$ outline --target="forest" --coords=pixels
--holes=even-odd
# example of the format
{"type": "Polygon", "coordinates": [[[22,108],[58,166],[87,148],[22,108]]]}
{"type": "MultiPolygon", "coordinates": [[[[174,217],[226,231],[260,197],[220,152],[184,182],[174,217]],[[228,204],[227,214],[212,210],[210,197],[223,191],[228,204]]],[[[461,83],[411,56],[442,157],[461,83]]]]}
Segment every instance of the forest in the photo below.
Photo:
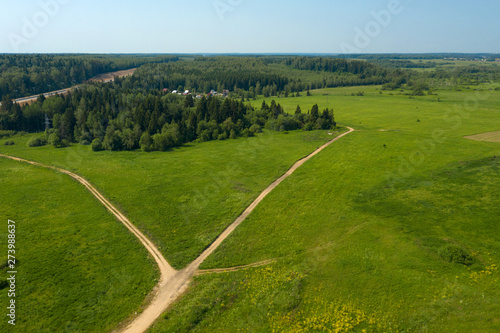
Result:
{"type": "Polygon", "coordinates": [[[285,114],[282,107],[273,101],[268,105],[264,102],[260,110],[256,110],[242,101],[230,98],[222,99],[218,97],[202,97],[196,103],[192,95],[182,96],[164,93],[157,90],[145,94],[126,91],[120,86],[129,79],[124,79],[112,84],[95,84],[83,86],[67,95],[44,98],[42,94],[35,103],[22,108],[8,99],[4,99],[0,111],[0,129],[15,131],[38,132],[43,131],[46,117],[51,125],[42,137],[33,138],[29,146],[40,146],[48,143],[57,148],[78,142],[84,145],[92,144],[92,150],[132,150],[140,148],[145,151],[159,150],[163,151],[187,142],[232,139],[241,136],[252,136],[265,128],[277,131],[287,131],[301,128],[305,130],[320,129],[330,129],[336,126],[333,111],[326,109],[321,112],[316,104],[308,114],[303,113],[298,105],[295,115],[285,114]]]}
{"type": "Polygon", "coordinates": [[[70,87],[83,82],[99,74],[138,67],[147,63],[159,63],[179,60],[177,56],[107,55],[51,55],[42,54],[34,55],[0,54],[0,96],[8,96],[13,99],[53,91],[70,87]]]}
{"type": "Polygon", "coordinates": [[[278,56],[228,57],[216,56],[214,57],[197,57],[189,61],[182,61],[163,64],[151,64],[141,67],[135,74],[131,82],[131,87],[140,87],[149,89],[192,90],[203,93],[208,93],[212,89],[219,91],[227,89],[240,97],[253,98],[261,94],[266,97],[301,92],[310,89],[345,86],[384,84],[391,80],[392,71],[365,61],[357,60],[334,59],[318,57],[290,57],[278,56]]]}
{"type": "Polygon", "coordinates": [[[357,85],[381,85],[381,90],[407,89],[413,95],[430,94],[442,84],[477,84],[500,76],[498,67],[467,66],[448,69],[442,67],[429,71],[418,72],[409,68],[409,61],[378,58],[371,61],[328,58],[323,57],[261,56],[242,57],[158,56],[143,57],[129,56],[3,56],[2,61],[6,71],[2,73],[2,79],[9,78],[8,73],[19,71],[31,72],[32,79],[17,81],[11,75],[7,91],[26,92],[30,89],[46,89],[49,81],[36,81],[42,77],[65,76],[62,82],[77,82],[101,72],[144,64],[130,77],[116,79],[111,83],[89,83],[81,85],[66,96],[45,98],[42,94],[34,104],[22,106],[14,103],[10,95],[2,91],[2,104],[0,108],[0,130],[4,133],[45,131],[44,135],[33,139],[30,146],[49,144],[61,148],[72,143],[91,144],[94,150],[157,150],[164,151],[187,142],[231,139],[241,136],[253,136],[264,128],[276,131],[331,129],[336,126],[333,110],[322,110],[316,105],[310,110],[301,110],[299,105],[294,115],[286,114],[281,106],[273,101],[268,105],[264,102],[260,109],[256,109],[247,102],[260,96],[294,97],[309,93],[310,89],[357,85]],[[230,92],[227,98],[206,94],[213,90],[230,92]],[[186,96],[170,93],[174,90],[191,90],[186,96]]]}

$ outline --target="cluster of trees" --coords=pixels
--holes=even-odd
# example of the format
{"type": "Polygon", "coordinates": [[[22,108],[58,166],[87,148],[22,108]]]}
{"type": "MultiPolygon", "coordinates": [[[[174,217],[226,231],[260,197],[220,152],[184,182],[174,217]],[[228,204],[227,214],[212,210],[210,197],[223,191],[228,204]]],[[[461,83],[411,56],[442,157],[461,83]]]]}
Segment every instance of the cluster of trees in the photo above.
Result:
{"type": "Polygon", "coordinates": [[[421,68],[419,69],[429,68],[433,68],[437,67],[437,63],[433,61],[429,61],[425,62],[421,60],[417,62],[408,60],[383,59],[382,59],[376,60],[371,60],[372,63],[385,67],[390,68],[401,68],[414,69],[421,68]]]}
{"type": "Polygon", "coordinates": [[[47,119],[50,124],[43,137],[33,139],[28,145],[37,146],[48,143],[56,147],[63,147],[75,142],[92,146],[93,150],[132,150],[140,148],[146,151],[159,150],[163,151],[187,142],[231,139],[241,136],[253,136],[265,127],[271,130],[284,131],[302,128],[306,130],[319,129],[329,129],[336,126],[332,110],[324,110],[321,114],[317,105],[307,114],[303,114],[299,107],[295,115],[285,114],[282,107],[273,101],[269,106],[264,102],[261,109],[257,110],[240,100],[231,98],[203,97],[197,101],[190,95],[185,97],[172,94],[164,94],[158,90],[144,91],[132,91],[122,85],[125,80],[118,80],[111,84],[96,83],[84,85],[65,96],[56,96],[45,99],[42,94],[35,103],[21,107],[5,97],[0,110],[0,130],[35,132],[43,130],[47,119]]]}
{"type": "Polygon", "coordinates": [[[5,54],[0,56],[0,96],[8,95],[12,98],[24,97],[61,89],[78,84],[99,74],[138,67],[147,63],[160,63],[179,60],[174,56],[148,56],[126,55],[35,55],[5,54]]]}
{"type": "Polygon", "coordinates": [[[259,58],[229,57],[215,57],[203,58],[199,57],[192,60],[173,63],[144,66],[137,71],[130,83],[133,87],[141,86],[149,89],[192,90],[202,93],[208,93],[213,89],[221,92],[225,89],[232,91],[253,91],[258,95],[262,94],[264,89],[272,89],[274,93],[282,91],[289,82],[289,78],[266,66],[259,58]]]}
{"type": "Polygon", "coordinates": [[[276,104],[273,99],[269,107],[264,100],[260,112],[254,112],[253,117],[261,117],[259,121],[252,120],[254,123],[261,124],[267,116],[267,120],[264,125],[267,129],[278,131],[286,131],[299,129],[308,130],[306,131],[312,130],[331,129],[336,127],[333,110],[325,109],[321,113],[317,104],[316,103],[308,113],[303,113],[299,105],[297,107],[294,115],[285,114],[280,104],[276,104]]]}
{"type": "MultiPolygon", "coordinates": [[[[74,142],[92,146],[94,150],[164,150],[192,141],[224,140],[241,136],[251,136],[265,128],[276,131],[328,129],[336,126],[333,111],[328,109],[321,111],[317,105],[303,113],[299,105],[294,115],[286,114],[281,106],[273,101],[269,105],[264,102],[259,110],[244,102],[259,95],[270,96],[293,96],[310,89],[352,85],[383,84],[383,89],[409,88],[417,95],[433,89],[437,82],[477,83],[500,78],[500,69],[496,67],[473,66],[444,69],[420,73],[406,69],[384,58],[375,59],[379,65],[367,61],[312,57],[193,57],[188,61],[181,61],[176,57],[105,56],[37,55],[18,56],[2,55],[0,59],[0,91],[2,98],[0,109],[0,130],[9,131],[42,132],[49,125],[44,137],[35,138],[31,145],[51,144],[58,148],[74,142]],[[42,94],[35,103],[21,107],[9,98],[9,93],[28,95],[32,89],[51,90],[100,73],[137,66],[147,62],[132,77],[118,78],[110,84],[94,83],[82,85],[67,95],[44,98],[42,94]],[[230,98],[204,97],[198,100],[189,95],[185,97],[163,92],[165,88],[172,90],[190,90],[205,94],[212,90],[231,90],[230,98]]],[[[405,60],[398,60],[404,66],[408,65],[405,60]]]]}
{"type": "Polygon", "coordinates": [[[382,87],[383,90],[393,90],[403,88],[407,88],[413,90],[415,95],[422,95],[424,91],[447,87],[454,87],[462,85],[477,85],[483,83],[500,80],[500,66],[490,65],[491,66],[477,65],[446,68],[438,68],[433,71],[427,71],[418,73],[413,71],[396,69],[390,82],[385,83],[382,87]]]}
{"type": "Polygon", "coordinates": [[[479,58],[484,59],[488,61],[494,61],[500,57],[500,54],[482,53],[445,53],[413,54],[402,54],[398,53],[396,54],[351,54],[337,55],[336,57],[340,58],[359,59],[369,60],[369,61],[386,59],[405,60],[438,60],[454,58],[461,59],[470,60],[474,60],[479,58]]]}

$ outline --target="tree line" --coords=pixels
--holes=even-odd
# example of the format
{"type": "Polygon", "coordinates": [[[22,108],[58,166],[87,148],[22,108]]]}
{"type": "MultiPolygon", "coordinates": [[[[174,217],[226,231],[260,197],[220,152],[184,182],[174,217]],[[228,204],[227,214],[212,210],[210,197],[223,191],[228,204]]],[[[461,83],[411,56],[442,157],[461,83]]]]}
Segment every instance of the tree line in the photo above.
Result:
{"type": "Polygon", "coordinates": [[[141,87],[147,89],[191,90],[203,93],[207,93],[214,89],[220,92],[225,89],[230,91],[234,97],[255,98],[259,95],[266,97],[295,93],[313,89],[344,86],[383,84],[391,81],[394,74],[392,70],[365,61],[340,59],[300,57],[238,57],[217,56],[213,57],[196,57],[190,60],[164,64],[153,64],[142,66],[128,83],[130,89],[141,87]]]}
{"type": "Polygon", "coordinates": [[[63,147],[73,143],[92,145],[92,150],[130,150],[141,149],[145,151],[159,150],[164,151],[187,142],[233,139],[239,137],[253,136],[264,128],[275,131],[330,129],[336,126],[333,110],[320,110],[316,104],[308,113],[303,113],[298,105],[295,115],[285,114],[283,108],[273,100],[270,105],[263,103],[260,109],[256,109],[242,100],[232,98],[204,97],[197,100],[190,95],[184,97],[174,94],[167,94],[159,90],[139,90],[133,91],[122,86],[128,79],[121,79],[111,84],[94,83],[81,86],[65,96],[55,96],[47,99],[41,95],[35,103],[21,107],[8,98],[4,98],[0,111],[0,130],[35,132],[43,130],[47,119],[51,125],[42,137],[33,138],[29,145],[37,146],[49,143],[55,147],[63,147]]]}
{"type": "Polygon", "coordinates": [[[5,54],[0,56],[0,96],[8,96],[15,98],[29,96],[70,87],[83,82],[99,74],[138,67],[147,63],[158,63],[176,61],[180,58],[173,56],[149,56],[127,55],[55,55],[37,54],[31,55],[5,54]]]}

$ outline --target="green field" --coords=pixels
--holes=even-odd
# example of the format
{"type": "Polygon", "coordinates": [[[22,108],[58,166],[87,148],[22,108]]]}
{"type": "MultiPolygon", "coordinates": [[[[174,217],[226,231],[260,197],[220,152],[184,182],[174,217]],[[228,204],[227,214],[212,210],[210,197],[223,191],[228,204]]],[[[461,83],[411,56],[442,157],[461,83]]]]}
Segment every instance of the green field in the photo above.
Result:
{"type": "Polygon", "coordinates": [[[89,147],[79,145],[57,150],[51,147],[28,148],[25,144],[29,137],[15,137],[16,146],[5,146],[0,141],[0,152],[41,162],[74,171],[87,179],[128,216],[156,245],[174,267],[182,268],[196,258],[270,183],[280,176],[297,160],[307,155],[332,137],[325,131],[306,132],[296,131],[288,134],[268,132],[253,138],[187,145],[174,151],[162,153],[124,152],[92,152],[89,147]]]}
{"type": "Polygon", "coordinates": [[[475,61],[457,60],[453,60],[436,59],[432,60],[411,60],[412,62],[419,63],[421,62],[426,63],[435,63],[437,67],[431,68],[425,68],[423,69],[419,68],[414,70],[418,72],[432,72],[438,69],[451,69],[463,67],[467,67],[478,66],[482,68],[493,68],[498,66],[498,62],[484,61],[475,61]]]}
{"type": "Polygon", "coordinates": [[[466,141],[465,135],[498,129],[500,94],[483,86],[481,91],[439,91],[438,95],[410,99],[404,95],[381,94],[374,88],[357,87],[314,91],[312,97],[275,99],[291,113],[299,103],[305,110],[317,102],[321,108],[334,106],[337,120],[360,130],[337,142],[298,170],[265,199],[252,214],[204,264],[202,268],[230,267],[276,258],[277,262],[268,266],[230,273],[197,276],[189,291],[150,331],[155,332],[184,332],[190,330],[202,332],[268,331],[285,332],[313,331],[368,332],[498,332],[500,328],[500,297],[499,278],[500,250],[498,217],[500,213],[499,143],[466,141]],[[365,90],[365,97],[350,96],[360,90],[365,90]]]}
{"type": "MultiPolygon", "coordinates": [[[[458,91],[437,91],[437,95],[409,98],[404,91],[380,92],[379,87],[354,87],[311,91],[312,96],[273,98],[292,114],[299,104],[305,113],[317,102],[320,108],[334,108],[337,122],[357,130],[333,144],[300,168],[269,195],[248,218],[201,267],[220,268],[248,264],[275,258],[276,262],[266,266],[229,273],[197,276],[182,299],[157,321],[151,332],[219,331],[282,332],[315,331],[366,332],[497,332],[500,328],[500,290],[498,286],[500,253],[498,217],[500,213],[499,143],[467,140],[465,136],[498,130],[500,92],[493,90],[493,84],[458,91]],[[365,96],[352,96],[362,91],[365,96]]],[[[0,140],[0,152],[59,166],[77,172],[96,186],[154,241],[172,264],[181,268],[192,260],[269,184],[298,160],[332,137],[325,132],[294,131],[288,134],[267,132],[255,138],[193,144],[165,153],[121,152],[91,152],[88,147],[76,146],[57,150],[50,147],[26,148],[27,137],[14,137],[15,146],[6,146],[0,140]]],[[[252,102],[257,108],[263,103],[260,99],[252,102]]]]}
{"type": "Polygon", "coordinates": [[[152,290],[158,276],[155,264],[144,248],[132,234],[98,203],[84,187],[67,177],[49,170],[0,158],[0,201],[2,265],[0,281],[6,281],[8,268],[4,265],[7,253],[7,228],[8,218],[16,222],[16,313],[15,330],[7,323],[8,287],[1,290],[2,295],[0,304],[3,310],[0,332],[108,332],[135,311],[139,311],[148,293],[152,290]]]}

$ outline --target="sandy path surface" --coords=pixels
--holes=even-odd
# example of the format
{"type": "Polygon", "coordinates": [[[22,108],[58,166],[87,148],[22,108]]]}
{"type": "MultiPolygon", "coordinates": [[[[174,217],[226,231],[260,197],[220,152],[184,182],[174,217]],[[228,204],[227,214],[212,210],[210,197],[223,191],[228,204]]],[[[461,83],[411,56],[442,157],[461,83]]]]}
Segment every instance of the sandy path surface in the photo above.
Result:
{"type": "Polygon", "coordinates": [[[97,81],[104,82],[109,82],[114,81],[114,77],[124,77],[132,75],[137,69],[138,68],[134,68],[130,69],[113,72],[111,72],[100,74],[88,80],[88,81],[93,82],[99,82],[97,81]]]}
{"type": "Polygon", "coordinates": [[[136,236],[147,249],[154,258],[160,268],[161,276],[159,283],[155,288],[153,301],[135,318],[124,328],[119,330],[119,332],[133,333],[141,333],[146,331],[154,322],[187,288],[191,279],[205,259],[217,249],[220,245],[248,216],[267,195],[283,181],[302,165],[334,142],[354,131],[354,129],[348,127],[349,131],[338,136],[334,139],[326,143],[311,154],[295,163],[285,174],[275,181],[258,196],[255,200],[201,255],[185,268],[179,271],[174,270],[150,240],[143,234],[117,209],[106,199],[87,181],[83,178],[73,173],[66,170],[49,166],[43,164],[1,154],[0,157],[4,157],[42,167],[56,170],[70,176],[85,186],[106,208],[136,236]]]}

